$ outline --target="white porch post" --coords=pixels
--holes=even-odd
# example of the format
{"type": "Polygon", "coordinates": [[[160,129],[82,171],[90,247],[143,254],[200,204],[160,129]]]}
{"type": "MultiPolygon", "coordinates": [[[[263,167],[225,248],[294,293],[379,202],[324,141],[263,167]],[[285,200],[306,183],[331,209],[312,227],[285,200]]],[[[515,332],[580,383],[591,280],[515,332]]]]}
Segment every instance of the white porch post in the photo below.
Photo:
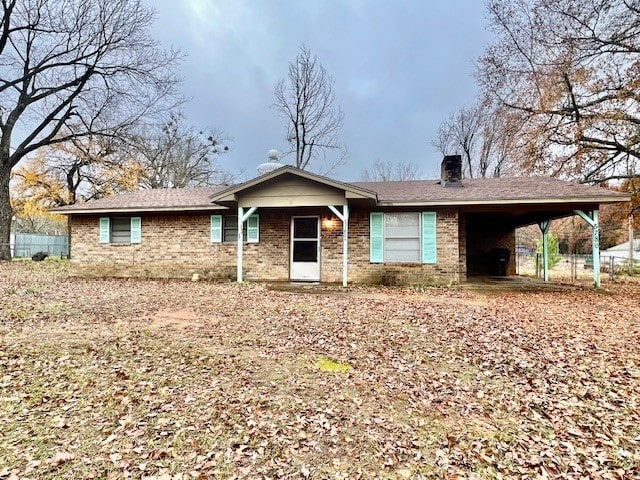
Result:
{"type": "Polygon", "coordinates": [[[549,265],[548,242],[548,233],[551,221],[546,220],[539,223],[539,226],[542,232],[543,236],[543,278],[545,282],[549,282],[549,265]]]}
{"type": "Polygon", "coordinates": [[[343,254],[342,283],[343,287],[346,287],[348,282],[348,225],[349,213],[348,204],[343,204],[342,214],[335,206],[329,205],[328,208],[342,221],[343,231],[343,254]]]}
{"type": "Polygon", "coordinates": [[[243,207],[238,207],[238,216],[237,251],[237,283],[243,283],[243,229],[244,223],[250,215],[251,215],[256,211],[257,207],[252,207],[245,213],[243,207]]]}
{"type": "Polygon", "coordinates": [[[593,271],[594,285],[597,289],[601,286],[600,277],[600,259],[599,236],[599,210],[595,209],[589,214],[579,210],[575,210],[575,213],[585,220],[592,228],[592,255],[593,271]]]}
{"type": "Polygon", "coordinates": [[[243,217],[243,208],[238,206],[238,213],[237,217],[238,219],[237,226],[238,224],[237,241],[237,283],[243,283],[243,230],[241,220],[243,217]]]}

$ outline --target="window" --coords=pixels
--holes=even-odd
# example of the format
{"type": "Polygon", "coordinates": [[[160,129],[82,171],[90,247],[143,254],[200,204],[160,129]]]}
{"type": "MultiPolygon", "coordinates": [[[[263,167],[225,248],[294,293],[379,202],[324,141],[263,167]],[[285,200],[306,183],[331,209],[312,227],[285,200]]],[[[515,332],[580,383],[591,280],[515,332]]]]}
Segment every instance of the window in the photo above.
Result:
{"type": "MultiPolygon", "coordinates": [[[[234,215],[223,216],[223,242],[237,242],[238,228],[238,217],[234,215]]],[[[243,238],[247,239],[247,222],[245,222],[243,226],[243,238]]]]}
{"type": "Polygon", "coordinates": [[[385,213],[371,212],[370,217],[370,263],[396,262],[405,263],[436,263],[437,246],[436,241],[436,212],[411,212],[385,213]]]}
{"type": "Polygon", "coordinates": [[[416,263],[420,262],[421,258],[420,214],[417,211],[412,213],[388,213],[384,215],[384,258],[385,262],[412,262],[416,263]]]}
{"type": "Polygon", "coordinates": [[[131,235],[131,223],[129,218],[112,218],[111,221],[111,230],[110,243],[130,243],[131,235]]]}
{"type": "Polygon", "coordinates": [[[103,217],[99,219],[99,229],[100,243],[126,244],[133,243],[141,243],[141,217],[103,217]]]}
{"type": "MultiPolygon", "coordinates": [[[[237,242],[238,217],[235,215],[211,215],[211,230],[210,239],[212,243],[229,242],[237,242]]],[[[258,215],[250,215],[243,225],[243,237],[247,243],[257,243],[259,240],[259,220],[258,215]]]]}

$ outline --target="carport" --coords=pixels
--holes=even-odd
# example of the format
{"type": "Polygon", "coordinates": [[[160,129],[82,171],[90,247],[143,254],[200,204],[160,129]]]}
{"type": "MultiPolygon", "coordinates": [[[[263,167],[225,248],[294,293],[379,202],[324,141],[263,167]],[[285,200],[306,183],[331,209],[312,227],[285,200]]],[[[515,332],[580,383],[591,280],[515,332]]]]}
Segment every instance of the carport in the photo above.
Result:
{"type": "Polygon", "coordinates": [[[501,264],[505,263],[505,275],[515,275],[515,229],[535,224],[540,228],[543,248],[543,281],[549,281],[548,238],[551,222],[555,219],[578,215],[592,227],[592,253],[594,264],[593,273],[595,286],[600,287],[599,248],[599,203],[582,199],[564,199],[554,202],[547,200],[543,202],[529,201],[504,200],[501,205],[487,205],[467,206],[462,210],[464,220],[461,225],[461,238],[465,239],[464,247],[468,277],[498,275],[503,274],[500,270],[501,264]],[[503,252],[508,252],[508,259],[504,258],[503,252]]]}

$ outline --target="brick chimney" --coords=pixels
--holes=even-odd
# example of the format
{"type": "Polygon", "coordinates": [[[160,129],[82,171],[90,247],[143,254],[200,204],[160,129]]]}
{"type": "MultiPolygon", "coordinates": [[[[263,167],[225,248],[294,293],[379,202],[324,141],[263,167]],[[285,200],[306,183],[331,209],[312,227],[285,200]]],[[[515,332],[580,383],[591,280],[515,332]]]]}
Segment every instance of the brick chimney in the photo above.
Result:
{"type": "Polygon", "coordinates": [[[441,183],[443,187],[462,187],[462,160],[461,155],[445,155],[441,164],[441,183]]]}

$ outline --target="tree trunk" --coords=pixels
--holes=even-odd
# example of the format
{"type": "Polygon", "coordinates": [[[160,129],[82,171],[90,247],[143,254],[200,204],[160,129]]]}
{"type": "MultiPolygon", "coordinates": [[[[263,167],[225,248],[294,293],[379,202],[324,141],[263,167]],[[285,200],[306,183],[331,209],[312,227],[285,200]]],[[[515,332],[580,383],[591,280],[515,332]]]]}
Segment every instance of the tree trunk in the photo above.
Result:
{"type": "Polygon", "coordinates": [[[4,161],[0,158],[0,261],[7,260],[11,260],[10,243],[10,236],[11,224],[13,213],[10,201],[9,183],[10,177],[10,169],[4,161]]]}

